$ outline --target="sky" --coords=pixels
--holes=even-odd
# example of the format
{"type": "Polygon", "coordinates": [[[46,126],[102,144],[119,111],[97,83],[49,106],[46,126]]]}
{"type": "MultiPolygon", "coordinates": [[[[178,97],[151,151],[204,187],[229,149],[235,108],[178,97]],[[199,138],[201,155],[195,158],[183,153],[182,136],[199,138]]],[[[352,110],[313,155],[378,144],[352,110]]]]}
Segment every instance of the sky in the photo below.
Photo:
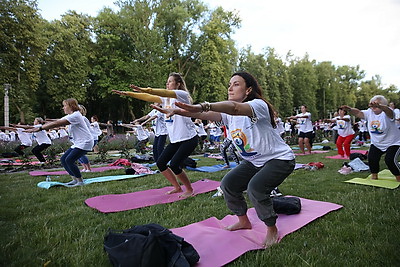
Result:
{"type": "MultiPolygon", "coordinates": [[[[236,30],[232,37],[236,42],[238,49],[251,46],[253,52],[257,54],[262,53],[266,47],[272,47],[283,60],[289,51],[296,57],[302,58],[307,52],[310,59],[318,62],[329,61],[336,66],[348,65],[354,67],[358,65],[366,74],[365,79],[370,80],[376,75],[381,76],[382,86],[387,87],[393,83],[400,90],[400,0],[266,0],[202,0],[212,9],[221,6],[227,11],[236,11],[242,20],[241,28],[236,30]]],[[[96,16],[102,8],[109,7],[118,11],[118,7],[113,4],[114,0],[38,0],[39,11],[43,18],[49,21],[59,18],[69,10],[74,10],[80,13],[96,16]]]]}

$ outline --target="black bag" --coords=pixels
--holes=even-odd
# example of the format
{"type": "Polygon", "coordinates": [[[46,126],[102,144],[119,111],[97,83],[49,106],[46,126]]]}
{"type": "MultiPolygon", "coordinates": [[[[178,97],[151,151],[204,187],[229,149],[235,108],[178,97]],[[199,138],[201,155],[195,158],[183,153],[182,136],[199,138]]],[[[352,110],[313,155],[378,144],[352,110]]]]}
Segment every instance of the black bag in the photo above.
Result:
{"type": "Polygon", "coordinates": [[[288,215],[295,214],[299,213],[301,210],[301,200],[297,197],[291,197],[279,196],[281,197],[276,197],[272,198],[273,203],[273,207],[276,213],[279,214],[284,214],[288,215]]]}
{"type": "Polygon", "coordinates": [[[195,168],[197,167],[197,162],[193,159],[189,157],[188,157],[182,162],[181,167],[182,168],[188,167],[195,168]]]}
{"type": "Polygon", "coordinates": [[[349,159],[352,160],[357,159],[355,158],[360,158],[361,160],[365,160],[369,157],[368,156],[361,153],[350,153],[349,159]]]}
{"type": "Polygon", "coordinates": [[[127,168],[125,171],[126,175],[135,175],[136,173],[136,171],[132,168],[127,168]]]}
{"type": "Polygon", "coordinates": [[[174,234],[169,230],[157,224],[147,224],[133,227],[129,229],[121,231],[110,230],[104,239],[104,248],[108,255],[111,263],[115,266],[156,267],[170,266],[181,267],[188,267],[193,265],[199,261],[199,255],[192,245],[187,242],[181,237],[174,234]]]}

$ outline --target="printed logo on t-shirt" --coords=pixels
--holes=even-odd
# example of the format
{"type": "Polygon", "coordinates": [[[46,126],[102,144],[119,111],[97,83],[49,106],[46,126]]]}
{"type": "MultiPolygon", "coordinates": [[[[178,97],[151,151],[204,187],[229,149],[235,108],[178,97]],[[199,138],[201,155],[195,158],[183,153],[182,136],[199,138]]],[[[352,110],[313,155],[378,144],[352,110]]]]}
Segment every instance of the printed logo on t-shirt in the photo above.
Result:
{"type": "Polygon", "coordinates": [[[247,142],[247,138],[245,134],[239,129],[235,129],[237,130],[231,131],[232,140],[240,152],[241,155],[246,156],[252,156],[258,153],[256,152],[251,152],[254,151],[247,142]]]}
{"type": "Polygon", "coordinates": [[[306,122],[306,118],[303,118],[299,119],[299,124],[304,125],[306,122]]]}
{"type": "Polygon", "coordinates": [[[370,132],[374,134],[382,134],[383,132],[383,130],[381,128],[381,122],[378,120],[374,120],[376,121],[371,121],[370,126],[370,130],[371,128],[370,132]]]}
{"type": "Polygon", "coordinates": [[[345,121],[341,120],[338,120],[337,123],[338,128],[341,129],[345,129],[345,121]]]}

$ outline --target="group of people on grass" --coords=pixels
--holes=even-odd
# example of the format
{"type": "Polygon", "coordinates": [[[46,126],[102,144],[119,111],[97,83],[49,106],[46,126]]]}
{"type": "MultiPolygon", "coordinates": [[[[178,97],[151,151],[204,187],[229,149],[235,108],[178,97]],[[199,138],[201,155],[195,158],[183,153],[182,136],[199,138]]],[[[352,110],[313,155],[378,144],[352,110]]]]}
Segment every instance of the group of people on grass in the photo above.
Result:
{"type": "MultiPolygon", "coordinates": [[[[222,179],[221,186],[227,207],[237,216],[238,221],[225,229],[232,231],[243,229],[251,229],[252,225],[246,214],[248,207],[243,193],[247,190],[247,195],[255,208],[258,217],[268,226],[264,243],[266,248],[278,241],[278,230],[276,226],[277,215],[274,211],[270,194],[279,185],[292,173],[295,167],[295,156],[292,150],[285,142],[277,129],[276,110],[262,95],[262,91],[257,81],[249,72],[236,72],[231,76],[227,92],[228,96],[227,101],[194,104],[182,76],[177,73],[171,73],[168,77],[165,89],[142,88],[135,85],[129,85],[134,91],[123,91],[113,90],[113,93],[138,99],[152,103],[151,107],[155,110],[134,123],[138,123],[155,118],[155,130],[154,156],[158,168],[162,174],[174,187],[167,194],[178,193],[182,199],[195,195],[189,178],[181,166],[182,161],[191,154],[198,144],[199,136],[198,128],[201,120],[209,120],[225,126],[229,142],[225,146],[233,144],[242,159],[238,166],[229,171],[222,179]],[[164,147],[167,134],[170,141],[168,145],[164,147]],[[191,118],[198,119],[193,122],[191,118]]],[[[339,126],[339,144],[343,143],[346,147],[338,152],[348,155],[347,142],[354,133],[346,128],[349,121],[347,112],[367,121],[371,142],[371,146],[368,159],[373,179],[378,179],[379,161],[382,155],[386,153],[385,163],[400,183],[400,167],[397,159],[400,152],[400,133],[395,123],[393,110],[388,107],[387,100],[382,96],[376,96],[371,99],[368,110],[360,110],[346,106],[340,107],[338,115],[335,119],[339,126]]],[[[93,149],[94,142],[91,136],[88,122],[84,118],[76,99],[63,100],[63,109],[66,116],[56,121],[25,130],[27,132],[37,132],[67,125],[73,137],[73,145],[64,154],[61,159],[62,164],[73,179],[70,184],[81,185],[83,181],[80,171],[74,162],[93,149]]],[[[301,149],[307,148],[311,152],[312,127],[310,114],[306,106],[302,106],[301,113],[289,118],[300,121],[299,144],[301,149]]]]}

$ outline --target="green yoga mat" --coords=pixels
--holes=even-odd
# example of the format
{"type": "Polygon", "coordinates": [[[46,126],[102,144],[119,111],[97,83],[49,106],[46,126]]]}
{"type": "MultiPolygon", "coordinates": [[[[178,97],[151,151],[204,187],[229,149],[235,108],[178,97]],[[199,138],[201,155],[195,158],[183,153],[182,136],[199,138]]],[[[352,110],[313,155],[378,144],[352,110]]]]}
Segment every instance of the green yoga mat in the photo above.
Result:
{"type": "Polygon", "coordinates": [[[378,180],[373,180],[371,179],[371,175],[366,178],[354,178],[344,182],[358,184],[367,185],[385,188],[390,189],[396,189],[400,184],[389,170],[386,169],[378,173],[378,180]]]}

